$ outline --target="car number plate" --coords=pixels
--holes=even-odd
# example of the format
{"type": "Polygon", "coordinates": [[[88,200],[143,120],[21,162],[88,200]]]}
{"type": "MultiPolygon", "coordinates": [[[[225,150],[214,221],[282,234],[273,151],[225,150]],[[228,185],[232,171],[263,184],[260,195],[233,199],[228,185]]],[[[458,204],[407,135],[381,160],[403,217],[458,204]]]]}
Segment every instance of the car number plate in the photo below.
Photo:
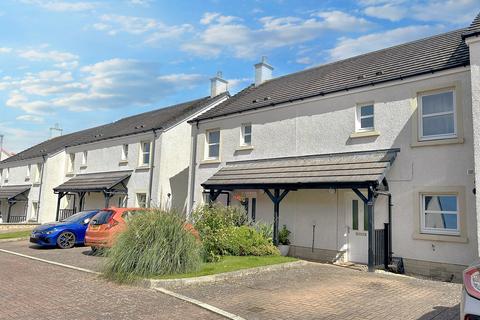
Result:
{"type": "Polygon", "coordinates": [[[33,234],[32,232],[31,237],[32,238],[36,238],[36,234],[33,234]]]}

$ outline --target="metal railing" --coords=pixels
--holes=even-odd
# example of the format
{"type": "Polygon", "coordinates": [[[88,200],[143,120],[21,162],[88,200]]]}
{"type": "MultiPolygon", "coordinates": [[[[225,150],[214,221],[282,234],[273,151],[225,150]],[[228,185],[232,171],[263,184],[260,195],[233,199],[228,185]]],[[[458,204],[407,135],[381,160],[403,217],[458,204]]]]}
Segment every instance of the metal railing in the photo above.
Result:
{"type": "Polygon", "coordinates": [[[27,218],[27,216],[11,216],[9,217],[7,222],[10,223],[22,223],[26,222],[27,218]]]}
{"type": "Polygon", "coordinates": [[[71,216],[76,213],[76,209],[60,209],[59,212],[59,221],[63,220],[71,216]]]}
{"type": "Polygon", "coordinates": [[[384,224],[385,229],[375,229],[375,242],[374,249],[375,265],[383,265],[387,269],[390,262],[389,243],[389,237],[390,227],[388,223],[384,224]]]}

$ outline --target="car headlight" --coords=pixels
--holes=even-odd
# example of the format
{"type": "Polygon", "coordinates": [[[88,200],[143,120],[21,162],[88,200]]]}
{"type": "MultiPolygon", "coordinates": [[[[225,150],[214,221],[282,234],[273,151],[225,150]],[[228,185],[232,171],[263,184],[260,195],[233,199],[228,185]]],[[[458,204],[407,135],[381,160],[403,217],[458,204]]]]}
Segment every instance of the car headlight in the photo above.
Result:
{"type": "Polygon", "coordinates": [[[45,231],[44,233],[45,235],[49,235],[55,232],[56,231],[54,228],[53,230],[45,231]]]}

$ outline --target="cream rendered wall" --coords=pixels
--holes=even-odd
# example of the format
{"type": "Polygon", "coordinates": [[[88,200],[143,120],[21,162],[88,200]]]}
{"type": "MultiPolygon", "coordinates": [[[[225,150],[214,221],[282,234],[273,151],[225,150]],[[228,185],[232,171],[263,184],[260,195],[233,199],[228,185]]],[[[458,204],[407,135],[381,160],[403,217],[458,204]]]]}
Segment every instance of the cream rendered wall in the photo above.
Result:
{"type": "MultiPolygon", "coordinates": [[[[124,171],[132,171],[132,174],[127,184],[128,192],[128,196],[127,207],[136,207],[136,193],[148,193],[150,171],[150,167],[140,167],[139,162],[140,143],[143,141],[153,141],[153,132],[146,133],[128,136],[91,143],[67,148],[66,153],[75,153],[75,174],[83,174],[103,172],[124,171]],[[129,145],[128,157],[127,161],[122,161],[122,147],[125,143],[129,145]],[[82,155],[83,151],[88,151],[87,162],[87,166],[82,166],[82,155]]],[[[103,208],[105,205],[103,194],[93,192],[85,196],[85,209],[94,209],[103,208]]],[[[118,206],[118,197],[113,197],[110,202],[111,206],[118,206]]]]}
{"type": "MultiPolygon", "coordinates": [[[[228,161],[379,149],[400,148],[401,152],[387,176],[389,181],[394,203],[393,216],[393,250],[397,256],[416,259],[468,265],[477,255],[477,241],[475,204],[473,175],[468,175],[466,171],[473,168],[473,148],[471,112],[470,73],[466,67],[432,75],[387,84],[287,105],[269,110],[265,109],[199,123],[198,133],[194,200],[196,204],[202,203],[202,189],[200,185],[228,161]],[[466,215],[468,242],[464,243],[418,240],[413,238],[418,217],[414,212],[419,204],[414,199],[415,190],[427,186],[463,186],[466,191],[466,215]],[[415,116],[417,91],[447,87],[456,85],[463,111],[463,133],[465,138],[464,143],[434,146],[412,147],[413,124],[415,116]],[[357,103],[375,102],[375,129],[381,133],[378,137],[350,138],[355,129],[355,110],[357,103]],[[205,131],[212,128],[221,128],[221,164],[202,163],[204,151],[205,131]],[[238,150],[240,139],[240,127],[241,123],[252,123],[252,138],[253,150],[238,150]]],[[[280,224],[287,223],[294,232],[294,245],[304,245],[309,244],[308,234],[312,233],[311,224],[316,219],[320,239],[316,247],[338,248],[342,246],[345,223],[338,221],[337,237],[333,233],[337,208],[334,196],[319,190],[306,191],[291,192],[280,206],[280,224]]],[[[270,200],[262,195],[258,201],[257,215],[273,215],[273,207],[270,200]]],[[[376,225],[386,222],[386,199],[376,205],[376,225]]],[[[339,208],[338,219],[344,219],[345,213],[339,208]]]]}
{"type": "Polygon", "coordinates": [[[67,180],[65,173],[66,155],[64,149],[54,154],[49,155],[44,166],[44,171],[41,197],[39,213],[39,222],[43,223],[55,221],[57,204],[57,196],[52,190],[67,180]]]}
{"type": "MultiPolygon", "coordinates": [[[[469,45],[470,55],[471,82],[472,102],[472,110],[474,134],[475,168],[475,173],[480,173],[480,39],[478,36],[466,39],[467,44],[469,45]]],[[[478,241],[480,241],[480,218],[478,218],[478,210],[477,212],[477,222],[476,226],[478,235],[477,236],[478,241]]],[[[480,208],[480,194],[477,189],[476,204],[477,208],[480,208]]],[[[480,187],[480,174],[476,174],[476,185],[480,187]]],[[[480,257],[480,252],[478,254],[480,257]]]]}

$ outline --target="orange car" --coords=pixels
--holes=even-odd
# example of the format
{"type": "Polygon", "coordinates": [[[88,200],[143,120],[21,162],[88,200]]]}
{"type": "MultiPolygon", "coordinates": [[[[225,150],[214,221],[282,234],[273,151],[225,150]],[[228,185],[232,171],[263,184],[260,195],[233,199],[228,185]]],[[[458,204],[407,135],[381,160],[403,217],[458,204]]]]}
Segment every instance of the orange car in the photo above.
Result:
{"type": "MultiPolygon", "coordinates": [[[[85,245],[91,247],[94,252],[99,248],[109,248],[113,246],[117,235],[126,230],[127,226],[127,221],[137,213],[140,211],[144,212],[152,209],[138,208],[109,208],[99,211],[91,220],[85,233],[85,245]]],[[[200,237],[198,231],[189,223],[185,223],[184,228],[188,231],[200,242],[200,237]]]]}
{"type": "Polygon", "coordinates": [[[102,247],[110,248],[113,244],[117,235],[124,231],[127,227],[126,223],[137,211],[144,211],[147,209],[141,208],[108,208],[100,211],[91,219],[85,235],[85,245],[91,247],[93,252],[102,247]]]}

